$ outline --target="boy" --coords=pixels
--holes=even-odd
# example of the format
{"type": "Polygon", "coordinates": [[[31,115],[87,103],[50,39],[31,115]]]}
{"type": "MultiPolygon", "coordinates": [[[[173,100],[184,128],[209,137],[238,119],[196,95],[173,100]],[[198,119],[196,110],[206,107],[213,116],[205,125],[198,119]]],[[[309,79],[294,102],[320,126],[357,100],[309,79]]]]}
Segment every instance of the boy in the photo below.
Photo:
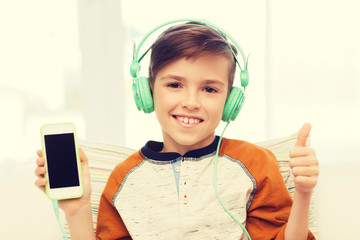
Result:
{"type": "MultiPolygon", "coordinates": [[[[246,142],[224,138],[221,143],[218,159],[217,176],[217,187],[222,200],[239,222],[238,224],[221,206],[213,186],[215,153],[219,138],[214,132],[221,119],[224,106],[233,84],[236,63],[234,59],[237,50],[229,44],[223,34],[205,24],[190,22],[173,27],[163,33],[152,46],[149,80],[155,112],[162,129],[163,143],[150,141],[140,150],[118,165],[109,178],[101,198],[98,215],[98,223],[95,237],[92,228],[90,196],[91,190],[86,155],[80,150],[85,186],[85,195],[78,199],[60,201],[60,206],[65,213],[70,230],[73,239],[248,239],[241,225],[246,227],[252,239],[314,239],[308,228],[308,216],[311,194],[317,182],[318,163],[313,150],[304,146],[311,126],[306,123],[300,131],[297,143],[291,153],[291,166],[295,179],[295,194],[293,203],[290,197],[279,172],[276,159],[270,151],[246,142]]],[[[46,172],[40,150],[38,152],[36,185],[43,190],[47,181],[43,176],[46,172]]]]}

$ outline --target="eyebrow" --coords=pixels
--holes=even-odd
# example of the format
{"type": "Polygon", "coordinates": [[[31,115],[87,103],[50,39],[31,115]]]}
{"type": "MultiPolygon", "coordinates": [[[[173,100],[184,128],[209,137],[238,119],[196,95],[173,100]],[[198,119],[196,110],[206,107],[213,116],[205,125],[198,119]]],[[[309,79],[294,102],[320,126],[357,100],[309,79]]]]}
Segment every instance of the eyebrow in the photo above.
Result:
{"type": "Polygon", "coordinates": [[[223,86],[225,86],[225,83],[223,82],[222,81],[209,79],[210,80],[205,80],[205,83],[208,84],[219,84],[223,86]]]}
{"type": "Polygon", "coordinates": [[[184,81],[186,79],[180,76],[169,74],[170,75],[166,75],[160,78],[159,80],[172,79],[180,81],[184,81]]]}
{"type": "MultiPolygon", "coordinates": [[[[169,75],[164,76],[159,79],[159,80],[172,79],[179,81],[184,81],[185,79],[186,78],[176,75],[169,74],[169,75]]],[[[225,86],[225,83],[219,80],[213,79],[207,79],[203,81],[205,82],[203,83],[208,84],[219,84],[225,86]]]]}

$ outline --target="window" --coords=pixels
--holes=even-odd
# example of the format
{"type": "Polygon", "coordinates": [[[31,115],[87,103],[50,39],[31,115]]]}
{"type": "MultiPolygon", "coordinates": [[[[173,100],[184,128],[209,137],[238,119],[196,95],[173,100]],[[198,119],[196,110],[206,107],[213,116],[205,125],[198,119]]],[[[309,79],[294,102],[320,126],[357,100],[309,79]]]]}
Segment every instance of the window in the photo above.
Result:
{"type": "Polygon", "coordinates": [[[14,164],[27,161],[32,163],[35,155],[35,150],[40,148],[40,138],[39,129],[41,124],[49,122],[66,121],[71,121],[77,124],[80,136],[84,134],[81,106],[82,101],[80,76],[81,58],[78,42],[78,6],[76,1],[48,1],[38,0],[32,1],[17,0],[13,1],[4,1],[0,3],[0,26],[1,30],[0,59],[0,98],[1,122],[0,126],[1,138],[0,164],[14,164]]]}

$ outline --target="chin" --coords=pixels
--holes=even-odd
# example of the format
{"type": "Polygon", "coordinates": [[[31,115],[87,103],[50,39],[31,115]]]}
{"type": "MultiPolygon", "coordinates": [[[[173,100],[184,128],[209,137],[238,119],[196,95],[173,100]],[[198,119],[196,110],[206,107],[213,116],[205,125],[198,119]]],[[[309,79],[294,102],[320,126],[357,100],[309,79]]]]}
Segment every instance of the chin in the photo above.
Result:
{"type": "Polygon", "coordinates": [[[173,139],[177,144],[186,147],[184,146],[191,148],[191,150],[198,149],[206,146],[210,144],[211,144],[214,139],[214,134],[210,134],[205,136],[198,136],[188,135],[188,134],[184,136],[179,136],[173,139]]]}

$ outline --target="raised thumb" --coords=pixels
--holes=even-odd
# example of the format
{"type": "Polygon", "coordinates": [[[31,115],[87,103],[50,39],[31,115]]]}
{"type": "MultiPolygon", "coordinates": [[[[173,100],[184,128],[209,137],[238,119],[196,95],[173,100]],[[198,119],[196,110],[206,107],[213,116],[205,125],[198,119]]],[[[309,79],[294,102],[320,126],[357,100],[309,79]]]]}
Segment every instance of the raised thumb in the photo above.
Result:
{"type": "Polygon", "coordinates": [[[306,142],[309,135],[310,134],[311,126],[309,123],[305,123],[302,127],[298,133],[297,141],[295,145],[295,147],[304,147],[306,146],[306,142]]]}

